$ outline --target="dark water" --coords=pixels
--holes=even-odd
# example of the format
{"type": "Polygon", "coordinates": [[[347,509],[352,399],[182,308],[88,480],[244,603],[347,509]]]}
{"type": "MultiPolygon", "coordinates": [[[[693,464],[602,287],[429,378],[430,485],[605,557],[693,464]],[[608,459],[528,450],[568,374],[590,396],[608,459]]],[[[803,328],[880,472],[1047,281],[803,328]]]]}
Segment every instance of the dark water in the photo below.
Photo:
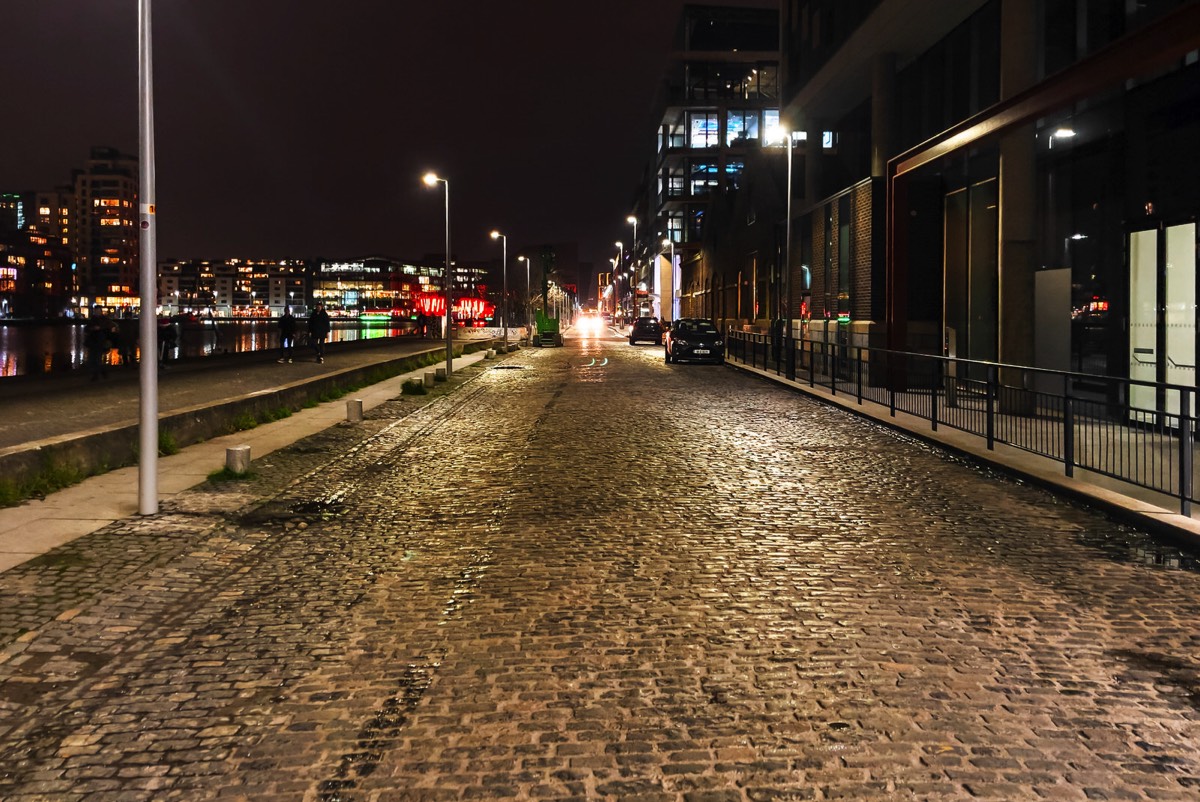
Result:
{"type": "MultiPolygon", "coordinates": [[[[44,324],[22,324],[0,325],[0,377],[68,371],[84,367],[86,354],[83,344],[83,323],[57,322],[44,324]]],[[[171,358],[192,358],[224,353],[234,353],[279,348],[278,321],[270,320],[214,321],[176,324],[180,341],[171,358]]],[[[335,321],[329,340],[335,342],[414,335],[413,325],[377,324],[369,325],[356,321],[335,321]]],[[[304,321],[300,320],[298,347],[304,348],[304,321]]],[[[108,355],[112,364],[118,364],[119,354],[115,349],[108,355]]]]}

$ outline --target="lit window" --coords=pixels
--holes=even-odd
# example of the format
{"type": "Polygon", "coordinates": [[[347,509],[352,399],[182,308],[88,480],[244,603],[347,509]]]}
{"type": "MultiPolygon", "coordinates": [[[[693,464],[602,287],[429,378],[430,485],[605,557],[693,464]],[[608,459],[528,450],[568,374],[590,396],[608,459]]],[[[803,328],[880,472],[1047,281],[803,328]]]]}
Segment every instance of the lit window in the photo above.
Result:
{"type": "Polygon", "coordinates": [[[726,132],[727,142],[733,145],[736,141],[755,140],[759,138],[759,113],[755,111],[734,111],[730,110],[727,117],[726,132]]]}
{"type": "Polygon", "coordinates": [[[716,146],[720,144],[720,131],[716,112],[690,112],[689,117],[689,147],[696,148],[716,146]]]}
{"type": "Polygon", "coordinates": [[[49,216],[51,212],[49,207],[39,207],[39,215],[44,216],[49,216]]]}

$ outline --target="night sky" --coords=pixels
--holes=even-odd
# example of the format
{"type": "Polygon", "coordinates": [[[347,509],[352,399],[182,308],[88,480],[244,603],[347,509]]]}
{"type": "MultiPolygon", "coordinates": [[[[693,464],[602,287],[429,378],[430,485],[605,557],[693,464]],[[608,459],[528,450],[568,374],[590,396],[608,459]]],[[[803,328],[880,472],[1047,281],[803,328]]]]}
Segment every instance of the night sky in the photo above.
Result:
{"type": "MultiPolygon", "coordinates": [[[[431,168],[450,180],[453,247],[456,259],[489,260],[500,252],[487,233],[495,226],[508,234],[510,257],[526,243],[578,242],[581,260],[602,264],[633,231],[625,223],[649,147],[651,111],[683,0],[507,0],[444,0],[421,4],[402,0],[153,0],[159,258],[349,258],[378,253],[409,260],[444,252],[443,196],[419,180],[431,168]]],[[[137,154],[137,0],[1,0],[4,125],[0,126],[0,191],[39,190],[68,182],[71,168],[84,166],[91,145],[106,145],[137,154]]],[[[719,5],[770,6],[761,0],[730,0],[719,5]]]]}

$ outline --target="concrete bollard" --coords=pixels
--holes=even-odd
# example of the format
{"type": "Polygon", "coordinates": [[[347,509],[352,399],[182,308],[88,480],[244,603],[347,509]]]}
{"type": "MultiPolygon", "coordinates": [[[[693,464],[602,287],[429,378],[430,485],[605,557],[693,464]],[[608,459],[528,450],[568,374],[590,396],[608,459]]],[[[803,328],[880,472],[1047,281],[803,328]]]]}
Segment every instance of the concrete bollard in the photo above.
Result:
{"type": "Polygon", "coordinates": [[[433,387],[435,382],[435,375],[436,375],[434,371],[426,371],[423,376],[424,386],[428,388],[433,387]]]}
{"type": "Polygon", "coordinates": [[[363,401],[360,399],[352,399],[347,401],[346,406],[346,420],[349,422],[363,422],[363,401]]]}
{"type": "Polygon", "coordinates": [[[495,357],[496,352],[491,349],[485,350],[484,358],[489,360],[495,357]]]}
{"type": "Polygon", "coordinates": [[[447,373],[445,367],[437,367],[435,375],[435,380],[441,382],[447,381],[447,373]]]}
{"type": "Polygon", "coordinates": [[[251,447],[247,444],[226,448],[226,468],[229,472],[237,474],[245,474],[250,470],[251,464],[251,447]]]}

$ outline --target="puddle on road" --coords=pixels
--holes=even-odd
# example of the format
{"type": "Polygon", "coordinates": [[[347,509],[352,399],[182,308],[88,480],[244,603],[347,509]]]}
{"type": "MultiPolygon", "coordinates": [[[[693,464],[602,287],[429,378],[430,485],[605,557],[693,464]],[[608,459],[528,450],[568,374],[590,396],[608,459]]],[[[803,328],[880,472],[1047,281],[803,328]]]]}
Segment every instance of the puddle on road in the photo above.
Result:
{"type": "Polygon", "coordinates": [[[1082,545],[1098,550],[1106,557],[1117,562],[1139,565],[1149,568],[1200,572],[1200,550],[1153,539],[1148,535],[1122,526],[1111,532],[1104,533],[1082,532],[1075,537],[1082,545]]]}
{"type": "Polygon", "coordinates": [[[304,501],[292,504],[289,508],[293,514],[304,516],[315,516],[324,519],[328,519],[341,514],[345,512],[345,503],[339,499],[315,499],[308,501],[304,501]]]}
{"type": "Polygon", "coordinates": [[[1135,672],[1147,672],[1159,677],[1168,684],[1175,687],[1193,709],[1200,710],[1200,666],[1187,662],[1179,656],[1150,652],[1127,650],[1116,650],[1108,653],[1113,657],[1119,660],[1135,672]]]}

